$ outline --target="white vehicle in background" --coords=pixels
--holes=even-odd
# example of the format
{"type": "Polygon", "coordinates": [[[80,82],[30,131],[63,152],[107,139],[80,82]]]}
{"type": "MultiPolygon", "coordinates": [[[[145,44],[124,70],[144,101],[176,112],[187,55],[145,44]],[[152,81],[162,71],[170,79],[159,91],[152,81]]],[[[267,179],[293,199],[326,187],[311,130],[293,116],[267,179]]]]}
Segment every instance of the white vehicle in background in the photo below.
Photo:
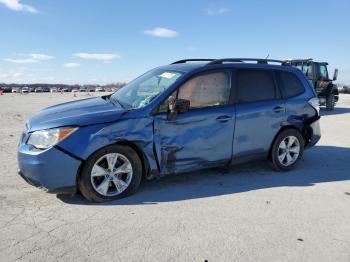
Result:
{"type": "Polygon", "coordinates": [[[105,92],[105,90],[101,87],[96,87],[95,90],[95,92],[105,92]]]}
{"type": "Polygon", "coordinates": [[[80,91],[76,88],[73,88],[71,92],[74,93],[76,93],[80,91]]]}
{"type": "Polygon", "coordinates": [[[79,91],[82,92],[87,92],[87,89],[84,87],[80,87],[79,91]]]}
{"type": "Polygon", "coordinates": [[[29,88],[26,86],[22,88],[21,91],[22,94],[28,94],[29,92],[29,88]]]}
{"type": "Polygon", "coordinates": [[[21,92],[20,88],[16,87],[12,88],[11,92],[14,93],[20,93],[21,92]]]}
{"type": "Polygon", "coordinates": [[[56,88],[50,88],[50,91],[51,93],[58,92],[58,89],[56,88]]]}

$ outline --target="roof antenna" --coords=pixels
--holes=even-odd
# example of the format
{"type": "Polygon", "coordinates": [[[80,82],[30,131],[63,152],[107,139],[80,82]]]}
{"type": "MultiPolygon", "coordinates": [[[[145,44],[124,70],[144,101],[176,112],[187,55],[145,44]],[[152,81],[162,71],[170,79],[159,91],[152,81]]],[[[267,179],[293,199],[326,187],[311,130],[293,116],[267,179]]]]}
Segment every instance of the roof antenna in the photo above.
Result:
{"type": "Polygon", "coordinates": [[[265,59],[268,59],[269,58],[269,54],[268,54],[265,59]]]}

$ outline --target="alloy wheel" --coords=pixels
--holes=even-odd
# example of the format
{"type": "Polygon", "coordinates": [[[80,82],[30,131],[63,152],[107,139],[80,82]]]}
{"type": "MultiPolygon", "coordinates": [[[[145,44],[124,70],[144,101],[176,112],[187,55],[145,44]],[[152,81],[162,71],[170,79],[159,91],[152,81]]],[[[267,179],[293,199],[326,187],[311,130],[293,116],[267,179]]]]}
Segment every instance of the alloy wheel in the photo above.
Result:
{"type": "Polygon", "coordinates": [[[298,139],[294,136],[286,136],[281,142],[278,148],[278,159],[281,164],[286,167],[291,165],[296,162],[300,153],[300,144],[298,139]]]}
{"type": "Polygon", "coordinates": [[[132,166],[128,158],[121,154],[117,153],[108,153],[99,158],[95,163],[91,171],[91,183],[95,191],[104,196],[109,197],[117,196],[126,190],[130,184],[133,175],[133,171],[132,166]]]}

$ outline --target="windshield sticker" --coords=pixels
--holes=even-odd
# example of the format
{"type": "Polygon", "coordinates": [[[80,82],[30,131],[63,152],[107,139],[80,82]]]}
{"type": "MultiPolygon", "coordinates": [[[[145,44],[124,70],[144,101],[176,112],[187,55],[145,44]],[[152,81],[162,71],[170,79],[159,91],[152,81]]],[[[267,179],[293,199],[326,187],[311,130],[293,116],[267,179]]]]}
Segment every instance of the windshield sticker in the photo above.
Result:
{"type": "Polygon", "coordinates": [[[177,75],[174,73],[169,72],[165,72],[163,73],[159,76],[165,78],[170,79],[172,78],[177,75]]]}

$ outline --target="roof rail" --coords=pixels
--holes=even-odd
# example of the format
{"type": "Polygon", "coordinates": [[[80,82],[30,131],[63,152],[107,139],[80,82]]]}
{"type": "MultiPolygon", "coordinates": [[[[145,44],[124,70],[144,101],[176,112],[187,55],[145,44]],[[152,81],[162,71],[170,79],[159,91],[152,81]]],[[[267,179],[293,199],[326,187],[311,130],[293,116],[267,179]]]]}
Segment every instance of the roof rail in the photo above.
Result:
{"type": "Polygon", "coordinates": [[[206,62],[210,61],[214,61],[216,59],[182,59],[184,60],[179,60],[172,63],[170,64],[178,64],[190,62],[199,62],[208,61],[206,62]]]}
{"type": "Polygon", "coordinates": [[[283,62],[286,64],[294,62],[305,63],[311,62],[314,60],[311,58],[307,58],[309,59],[287,59],[283,62]]]}
{"type": "Polygon", "coordinates": [[[217,59],[208,63],[208,65],[219,64],[221,64],[225,62],[235,62],[242,63],[246,61],[252,62],[256,62],[259,64],[267,64],[270,62],[274,63],[278,63],[283,64],[284,62],[285,61],[269,59],[251,58],[225,58],[223,59],[217,59]]]}

